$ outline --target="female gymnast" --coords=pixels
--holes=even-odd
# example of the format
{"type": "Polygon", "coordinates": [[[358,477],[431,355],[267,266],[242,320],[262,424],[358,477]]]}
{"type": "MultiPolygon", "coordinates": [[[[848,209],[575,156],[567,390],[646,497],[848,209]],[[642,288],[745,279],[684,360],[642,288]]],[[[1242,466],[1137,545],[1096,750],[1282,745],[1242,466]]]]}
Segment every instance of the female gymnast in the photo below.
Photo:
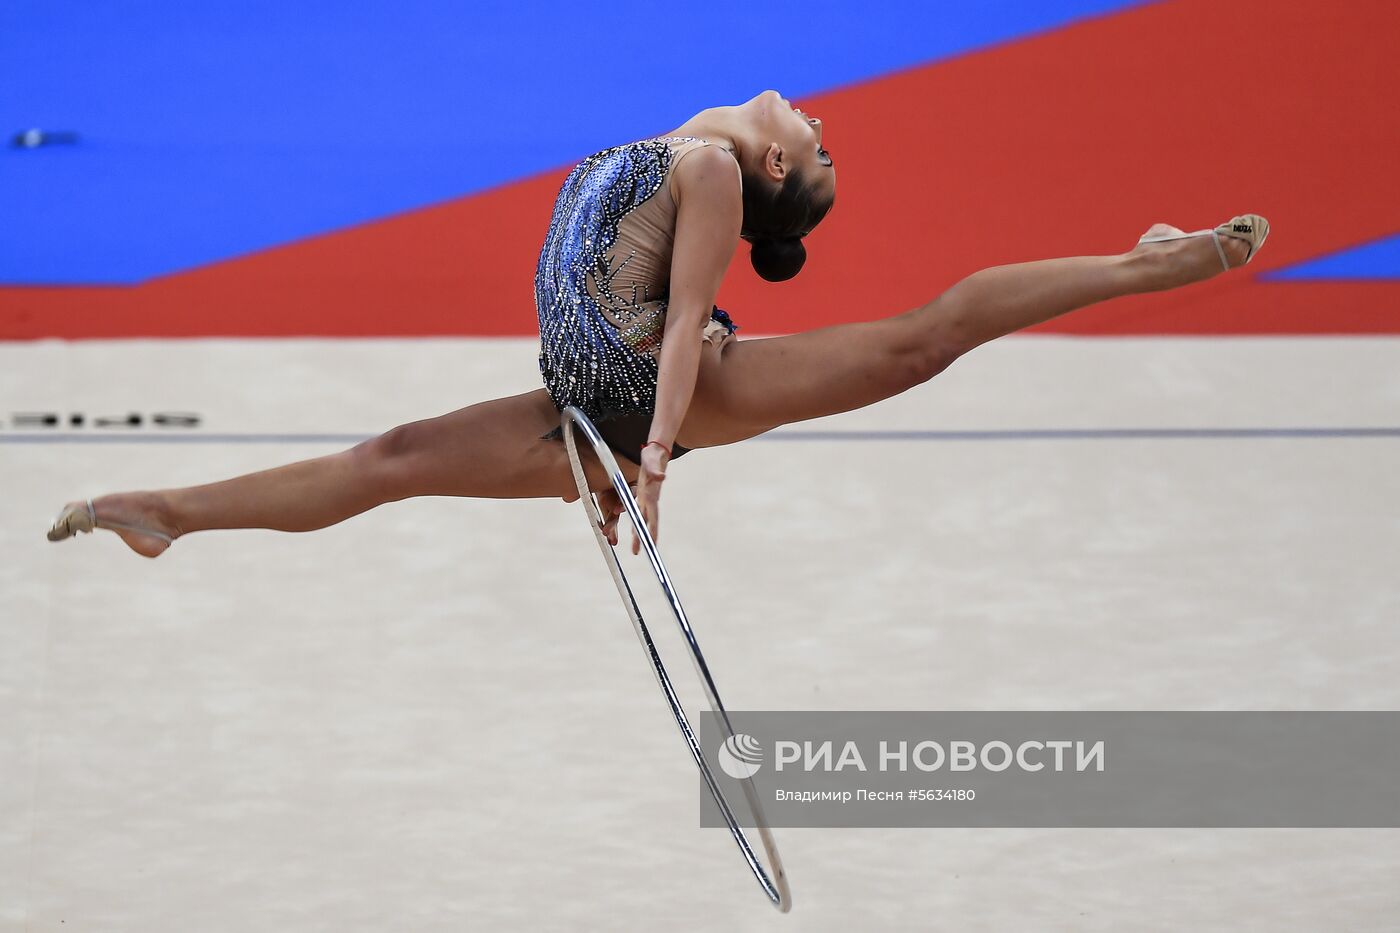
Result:
{"type": "MultiPolygon", "coordinates": [[[[691,449],[729,444],[789,424],[867,406],[927,381],[979,344],[1099,301],[1199,282],[1248,262],[1267,237],[1268,222],[1249,214],[1195,234],[1157,223],[1124,254],[1065,258],[990,268],[973,274],[926,304],[893,317],[774,338],[737,340],[729,317],[713,303],[739,237],[751,243],[751,262],[762,277],[777,282],[797,274],[806,259],[802,241],[834,203],[837,175],[818,120],[770,89],[742,104],[704,110],[667,135],[631,143],[588,156],[568,176],[557,199],[535,277],[543,388],[400,426],[338,453],[196,487],[111,494],[65,506],[47,535],[55,541],[97,528],[113,529],[136,553],[156,558],[177,538],[197,530],[242,528],[308,531],[332,525],[381,504],[417,496],[578,498],[559,424],[562,407],[575,404],[592,418],[621,461],[652,535],[658,533],[660,492],[668,463],[691,449]]],[[[609,520],[605,531],[614,545],[621,506],[593,452],[585,450],[587,478],[609,520]]]]}

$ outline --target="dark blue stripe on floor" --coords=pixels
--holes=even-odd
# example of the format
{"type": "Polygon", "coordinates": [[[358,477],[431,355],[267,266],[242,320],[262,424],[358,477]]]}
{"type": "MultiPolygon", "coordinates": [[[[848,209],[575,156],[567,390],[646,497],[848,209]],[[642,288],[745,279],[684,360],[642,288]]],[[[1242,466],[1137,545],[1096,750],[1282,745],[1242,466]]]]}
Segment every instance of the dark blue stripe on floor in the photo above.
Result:
{"type": "MultiPolygon", "coordinates": [[[[1118,440],[1227,439],[1400,438],[1400,427],[1238,427],[1234,428],[1134,428],[852,431],[780,430],[752,439],[758,441],[796,442],[807,441],[827,442],[934,441],[1118,440]]],[[[114,443],[157,444],[356,444],[374,435],[361,434],[301,433],[164,433],[156,432],[136,433],[59,431],[51,432],[0,433],[0,443],[29,444],[91,444],[114,443]]]]}
{"type": "Polygon", "coordinates": [[[867,431],[776,431],[760,438],[766,440],[836,441],[974,441],[1144,439],[1227,439],[1369,437],[1400,437],[1400,428],[1388,427],[1295,427],[1291,428],[1113,428],[1057,429],[955,430],[867,431]]]}

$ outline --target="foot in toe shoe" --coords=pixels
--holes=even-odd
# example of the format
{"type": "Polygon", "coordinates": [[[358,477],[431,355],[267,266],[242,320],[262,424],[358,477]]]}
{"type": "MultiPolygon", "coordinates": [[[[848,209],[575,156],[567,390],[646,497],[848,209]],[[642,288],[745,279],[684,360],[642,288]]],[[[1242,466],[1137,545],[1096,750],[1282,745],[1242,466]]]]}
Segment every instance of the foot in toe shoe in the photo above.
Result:
{"type": "Polygon", "coordinates": [[[1217,227],[1215,231],[1222,241],[1222,245],[1225,250],[1233,253],[1232,260],[1243,251],[1237,262],[1232,262],[1231,266],[1242,265],[1249,262],[1264,244],[1270,229],[1268,220],[1257,214],[1247,214],[1237,216],[1217,227]]]}
{"type": "Polygon", "coordinates": [[[131,549],[144,556],[155,557],[164,552],[173,541],[175,534],[165,529],[152,510],[141,506],[141,493],[107,496],[95,503],[91,500],[69,503],[58,515],[48,533],[49,540],[56,541],[74,536],[79,532],[91,533],[96,527],[114,531],[131,549]]]}
{"type": "Polygon", "coordinates": [[[91,533],[95,524],[94,513],[90,502],[69,502],[54,520],[47,534],[48,541],[58,541],[74,536],[79,532],[91,533]]]}
{"type": "Polygon", "coordinates": [[[1152,273],[1156,288],[1172,288],[1198,281],[1241,266],[1248,262],[1258,250],[1268,232],[1268,222],[1257,215],[1239,215],[1216,228],[1190,232],[1165,224],[1154,224],[1139,240],[1138,251],[1149,250],[1155,258],[1152,273]]]}

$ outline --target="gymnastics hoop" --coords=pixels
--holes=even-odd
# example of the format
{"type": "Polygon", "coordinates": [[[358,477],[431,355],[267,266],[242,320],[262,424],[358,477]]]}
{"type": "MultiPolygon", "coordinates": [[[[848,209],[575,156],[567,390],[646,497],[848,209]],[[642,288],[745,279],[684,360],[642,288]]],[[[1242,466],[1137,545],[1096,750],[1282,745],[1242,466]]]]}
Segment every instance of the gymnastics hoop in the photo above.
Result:
{"type": "Polygon", "coordinates": [[[756,791],[750,779],[741,781],[769,866],[767,871],[748,840],[704,755],[702,747],[683,710],[615,552],[602,533],[604,518],[590,491],[577,448],[574,432],[575,426],[581,429],[603,466],[637,534],[690,651],[693,663],[711,708],[723,726],[727,738],[735,735],[730,720],[678,596],[624,475],[611,450],[587,415],[575,406],[569,406],[562,411],[561,427],[580,497],[587,518],[624,605],[682,735],[709,790],[745,860],[770,902],[782,913],[791,909],[791,894],[773,835],[763,814],[756,791]]]}

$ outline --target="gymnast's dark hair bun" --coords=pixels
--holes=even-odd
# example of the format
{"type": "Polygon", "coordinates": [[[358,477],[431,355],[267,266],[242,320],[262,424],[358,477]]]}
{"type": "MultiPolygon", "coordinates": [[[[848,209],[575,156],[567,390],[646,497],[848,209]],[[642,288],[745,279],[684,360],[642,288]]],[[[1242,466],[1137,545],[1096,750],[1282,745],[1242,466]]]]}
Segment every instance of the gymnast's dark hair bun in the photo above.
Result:
{"type": "Polygon", "coordinates": [[[780,239],[756,238],[752,240],[750,259],[754,269],[764,279],[771,282],[781,282],[792,278],[797,275],[805,263],[806,251],[800,237],[780,239]]]}

